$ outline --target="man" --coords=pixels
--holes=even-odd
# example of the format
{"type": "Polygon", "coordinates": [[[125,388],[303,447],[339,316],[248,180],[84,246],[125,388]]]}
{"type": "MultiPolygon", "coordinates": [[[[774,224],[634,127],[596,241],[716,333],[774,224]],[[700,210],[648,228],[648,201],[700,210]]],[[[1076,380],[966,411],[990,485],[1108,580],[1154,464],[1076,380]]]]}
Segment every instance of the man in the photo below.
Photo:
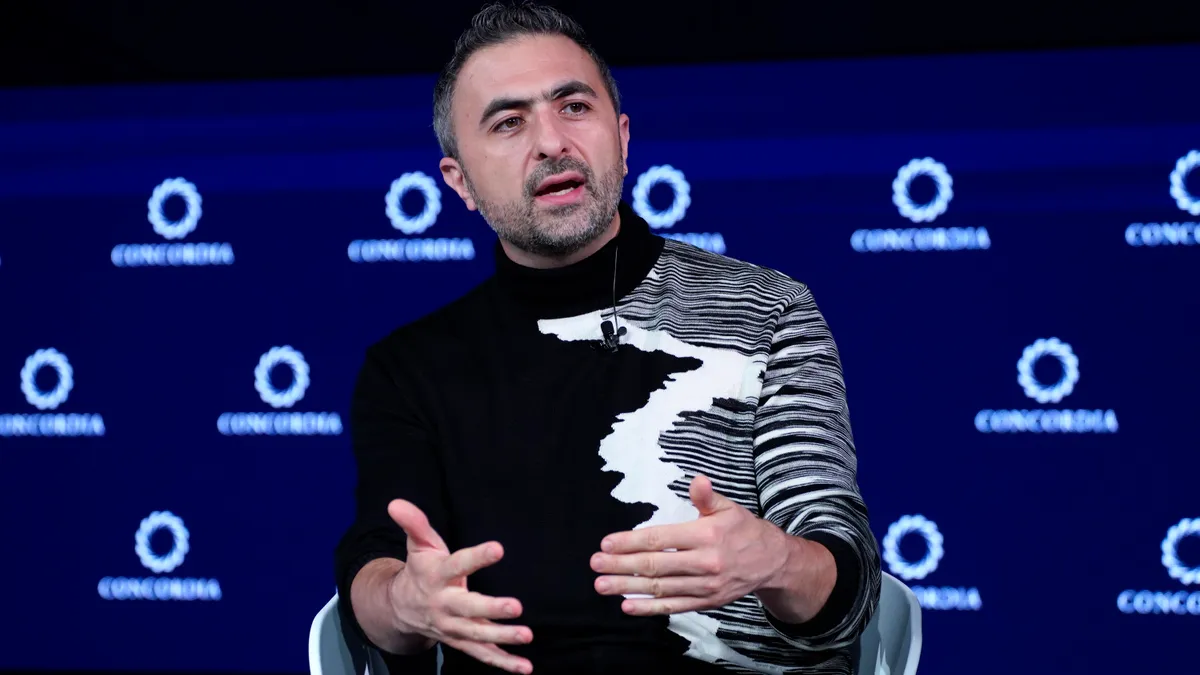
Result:
{"type": "Polygon", "coordinates": [[[549,7],[485,7],[459,42],[435,90],[435,127],[444,155],[443,180],[498,233],[495,275],[462,298],[369,347],[352,403],[351,428],[358,469],[357,518],[338,547],[336,566],[344,622],[387,655],[394,674],[443,646],[445,675],[482,672],[551,673],[850,673],[855,641],[877,606],[880,574],[877,550],[856,482],[856,462],[836,346],[807,288],[784,275],[659,238],[621,200],[630,132],[612,76],[572,21],[549,7]]]}

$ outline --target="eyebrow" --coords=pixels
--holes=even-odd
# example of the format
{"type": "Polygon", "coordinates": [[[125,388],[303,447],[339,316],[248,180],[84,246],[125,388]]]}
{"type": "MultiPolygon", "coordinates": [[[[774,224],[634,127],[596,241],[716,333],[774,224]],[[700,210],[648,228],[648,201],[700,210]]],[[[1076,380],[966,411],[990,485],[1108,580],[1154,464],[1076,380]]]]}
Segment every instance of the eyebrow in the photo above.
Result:
{"type": "Polygon", "coordinates": [[[577,80],[573,80],[556,85],[541,94],[539,98],[535,99],[507,97],[499,97],[494,99],[485,107],[480,120],[480,126],[484,126],[491,117],[504,110],[530,110],[535,102],[546,101],[552,101],[571,96],[582,94],[594,98],[598,98],[595,90],[584,82],[577,80]]]}

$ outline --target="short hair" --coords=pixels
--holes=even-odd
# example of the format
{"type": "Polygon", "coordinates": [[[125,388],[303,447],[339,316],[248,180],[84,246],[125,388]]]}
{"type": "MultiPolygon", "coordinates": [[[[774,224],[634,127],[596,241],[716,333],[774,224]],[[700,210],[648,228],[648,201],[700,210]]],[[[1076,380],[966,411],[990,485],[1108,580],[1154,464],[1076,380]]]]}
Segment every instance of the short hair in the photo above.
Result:
{"type": "Polygon", "coordinates": [[[454,54],[440,74],[434,89],[434,128],[437,139],[444,155],[458,160],[458,149],[451,118],[452,100],[459,72],[470,57],[480,49],[504,43],[524,36],[539,35],[557,35],[569,38],[587,53],[598,69],[618,116],[620,112],[620,100],[617,86],[609,68],[587,40],[583,29],[578,23],[555,8],[527,1],[509,5],[498,2],[487,5],[472,18],[470,27],[460,35],[455,44],[454,54]]]}

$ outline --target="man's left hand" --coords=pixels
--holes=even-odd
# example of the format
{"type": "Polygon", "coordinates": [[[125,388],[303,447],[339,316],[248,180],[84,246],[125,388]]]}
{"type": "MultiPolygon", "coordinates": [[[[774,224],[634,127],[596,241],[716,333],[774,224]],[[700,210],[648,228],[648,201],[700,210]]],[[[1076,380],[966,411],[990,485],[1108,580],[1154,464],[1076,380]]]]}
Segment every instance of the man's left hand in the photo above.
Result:
{"type": "Polygon", "coordinates": [[[645,599],[627,598],[622,605],[623,612],[634,615],[661,615],[718,608],[761,588],[784,569],[790,549],[785,532],[713,490],[711,480],[699,475],[690,484],[689,496],[701,515],[697,520],[612,534],[604,538],[600,552],[592,555],[591,568],[602,575],[595,582],[595,589],[603,595],[639,594],[653,596],[645,599]]]}

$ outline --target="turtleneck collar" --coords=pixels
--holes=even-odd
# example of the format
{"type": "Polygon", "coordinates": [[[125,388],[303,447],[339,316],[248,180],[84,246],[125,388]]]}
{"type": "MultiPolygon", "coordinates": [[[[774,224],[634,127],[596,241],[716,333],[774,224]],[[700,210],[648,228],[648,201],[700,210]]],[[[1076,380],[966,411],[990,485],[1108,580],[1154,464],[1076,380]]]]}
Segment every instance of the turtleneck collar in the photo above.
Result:
{"type": "Polygon", "coordinates": [[[620,219],[618,234],[597,251],[583,260],[564,267],[541,269],[522,266],[508,258],[498,242],[495,247],[496,281],[503,292],[525,313],[538,318],[560,318],[582,314],[611,306],[613,302],[614,260],[616,264],[616,296],[618,301],[636,287],[646,276],[657,260],[664,243],[662,238],[652,235],[646,222],[623,201],[617,206],[620,219]]]}

